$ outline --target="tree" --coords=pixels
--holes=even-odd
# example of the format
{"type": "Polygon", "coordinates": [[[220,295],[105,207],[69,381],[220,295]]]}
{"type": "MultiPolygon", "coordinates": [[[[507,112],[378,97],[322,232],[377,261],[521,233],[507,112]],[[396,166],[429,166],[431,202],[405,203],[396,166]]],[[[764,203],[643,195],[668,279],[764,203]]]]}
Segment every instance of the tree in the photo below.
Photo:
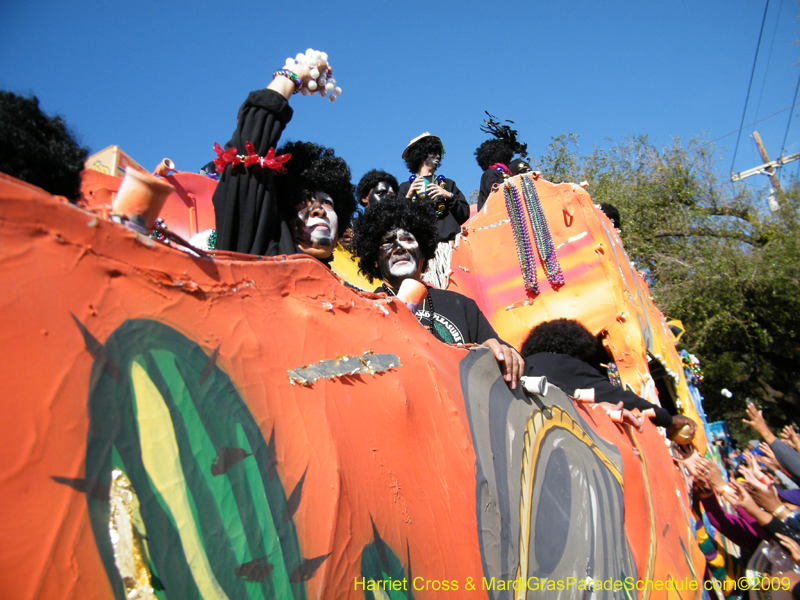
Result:
{"type": "Polygon", "coordinates": [[[683,145],[679,139],[659,149],[644,136],[629,138],[607,150],[595,149],[584,157],[577,153],[578,135],[568,134],[555,137],[545,153],[535,163],[549,181],[588,181],[593,201],[613,203],[622,215],[623,242],[630,257],[648,279],[657,305],[665,314],[682,320],[687,329],[681,343],[702,360],[707,379],[701,388],[710,418],[728,419],[735,426],[743,414],[745,397],[759,400],[774,426],[797,414],[800,407],[800,346],[797,330],[800,307],[800,182],[793,181],[779,199],[782,208],[774,214],[746,187],[721,181],[715,173],[714,146],[694,139],[683,145]],[[735,393],[730,401],[719,393],[724,387],[735,393]]]}

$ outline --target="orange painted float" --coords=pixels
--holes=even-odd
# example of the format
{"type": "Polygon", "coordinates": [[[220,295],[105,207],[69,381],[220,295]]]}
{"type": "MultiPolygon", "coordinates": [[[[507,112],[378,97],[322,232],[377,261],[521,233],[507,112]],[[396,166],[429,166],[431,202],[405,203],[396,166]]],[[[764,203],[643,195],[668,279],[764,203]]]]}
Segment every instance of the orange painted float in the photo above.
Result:
{"type": "MultiPolygon", "coordinates": [[[[87,599],[92,598],[534,598],[549,588],[551,598],[583,598],[586,585],[594,586],[596,598],[699,598],[704,560],[694,540],[685,493],[662,436],[647,422],[643,435],[611,422],[603,411],[576,404],[555,388],[542,398],[508,391],[488,350],[448,347],[435,340],[397,300],[355,291],[317,261],[301,256],[264,258],[219,252],[206,259],[141,234],[0,174],[0,329],[6,353],[0,375],[3,386],[0,553],[0,587],[7,598],[87,599]]],[[[506,311],[505,307],[523,300],[513,288],[514,269],[481,272],[476,252],[497,253],[483,244],[482,228],[503,219],[492,197],[485,212],[475,217],[454,255],[454,288],[473,294],[503,337],[517,343],[529,309],[560,315],[546,289],[532,306],[506,311]]],[[[639,366],[645,351],[626,329],[638,314],[629,307],[631,318],[612,326],[612,351],[623,360],[625,377],[639,366]]],[[[579,264],[582,255],[604,274],[608,267],[591,246],[581,255],[563,255],[567,284],[592,274],[579,264]]],[[[589,209],[580,191],[567,202],[577,227],[589,209]]]]}

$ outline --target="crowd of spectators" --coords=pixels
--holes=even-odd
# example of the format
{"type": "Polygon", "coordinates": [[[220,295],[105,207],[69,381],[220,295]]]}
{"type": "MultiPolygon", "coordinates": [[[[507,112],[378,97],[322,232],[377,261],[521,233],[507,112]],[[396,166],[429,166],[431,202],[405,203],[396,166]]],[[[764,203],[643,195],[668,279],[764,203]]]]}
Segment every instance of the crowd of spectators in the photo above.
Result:
{"type": "MultiPolygon", "coordinates": [[[[754,440],[741,452],[728,441],[719,440],[715,442],[720,448],[724,470],[713,459],[700,457],[696,452],[683,462],[694,480],[692,489],[697,526],[699,530],[703,527],[702,511],[706,514],[709,523],[724,536],[738,546],[740,553],[739,561],[728,561],[727,578],[735,582],[749,565],[749,573],[759,573],[766,563],[769,575],[788,583],[793,598],[800,597],[800,477],[800,437],[791,425],[783,427],[779,438],[770,430],[760,410],[748,402],[746,423],[761,437],[761,441],[754,440]]],[[[731,597],[737,597],[735,586],[731,584],[729,591],[731,597]]]]}

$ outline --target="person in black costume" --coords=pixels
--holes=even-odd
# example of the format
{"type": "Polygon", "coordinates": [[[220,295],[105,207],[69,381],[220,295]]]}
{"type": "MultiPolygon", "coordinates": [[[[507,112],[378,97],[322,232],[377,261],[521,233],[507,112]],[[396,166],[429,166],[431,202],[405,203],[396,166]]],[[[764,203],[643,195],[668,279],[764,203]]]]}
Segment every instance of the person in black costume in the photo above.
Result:
{"type": "MultiPolygon", "coordinates": [[[[408,278],[419,282],[426,262],[434,256],[437,244],[437,232],[434,218],[425,205],[400,198],[385,200],[371,206],[355,224],[353,246],[361,272],[371,281],[378,279],[384,283],[374,291],[396,296],[402,284],[408,278]]],[[[473,300],[458,293],[426,286],[426,295],[416,312],[417,319],[436,337],[446,343],[477,343],[491,348],[500,364],[506,381],[513,390],[524,366],[520,354],[500,340],[491,325],[473,300]]]]}
{"type": "MultiPolygon", "coordinates": [[[[353,221],[363,215],[365,210],[372,204],[391,198],[395,198],[398,190],[398,182],[394,176],[382,170],[372,169],[363,175],[356,188],[356,197],[358,201],[355,212],[352,217],[353,221]]],[[[350,250],[352,243],[352,227],[349,227],[340,237],[339,242],[345,249],[350,250]]]]}
{"type": "Polygon", "coordinates": [[[363,176],[358,185],[356,192],[358,201],[366,208],[373,204],[387,199],[396,197],[399,188],[397,180],[393,175],[381,170],[374,169],[369,171],[363,176]]]}
{"type": "Polygon", "coordinates": [[[335,156],[333,150],[308,143],[295,142],[275,150],[282,132],[294,113],[287,100],[311,79],[309,68],[303,64],[296,64],[291,71],[287,67],[278,72],[266,89],[251,92],[238,112],[236,129],[224,150],[218,148],[217,170],[222,172],[213,197],[216,219],[216,249],[268,256],[303,253],[325,261],[330,258],[339,235],[347,228],[355,203],[349,169],[343,159],[335,156]],[[239,151],[243,157],[245,149],[248,155],[243,162],[236,158],[239,151]],[[249,159],[265,163],[245,166],[249,159]]]}
{"type": "Polygon", "coordinates": [[[486,112],[489,119],[484,119],[484,124],[479,128],[485,133],[491,134],[495,138],[484,142],[475,151],[476,160],[483,171],[480,184],[477,205],[478,210],[482,209],[488,196],[495,185],[502,185],[506,178],[531,171],[530,165],[525,161],[527,157],[527,144],[522,144],[518,139],[519,133],[509,125],[514,125],[513,121],[506,121],[503,125],[492,115],[486,112]],[[511,160],[515,154],[521,155],[517,159],[511,160]]]}
{"type": "Polygon", "coordinates": [[[619,231],[621,230],[621,217],[619,212],[617,208],[613,205],[609,203],[600,203],[600,210],[611,220],[614,227],[616,229],[619,231]]]}
{"type": "Polygon", "coordinates": [[[408,169],[412,176],[409,181],[401,183],[397,195],[408,200],[422,201],[429,205],[437,217],[436,225],[439,242],[453,241],[460,230],[461,225],[469,218],[470,208],[464,195],[453,180],[440,176],[436,178],[435,173],[439,167],[445,152],[441,139],[426,132],[409,142],[402,155],[408,169]]]}
{"type": "Polygon", "coordinates": [[[40,110],[38,97],[26,98],[7,91],[0,91],[0,140],[4,141],[0,149],[0,172],[35,185],[54,195],[64,196],[72,203],[81,197],[81,174],[89,150],[81,147],[65,121],[59,116],[49,117],[40,110]]]}
{"type": "Polygon", "coordinates": [[[504,139],[491,139],[483,142],[475,151],[475,156],[479,166],[484,171],[481,178],[477,203],[478,210],[482,209],[490,193],[495,185],[502,185],[506,178],[512,175],[509,164],[513,158],[514,150],[504,139]]]}
{"type": "Polygon", "coordinates": [[[522,345],[521,353],[525,361],[525,376],[545,376],[547,380],[569,395],[573,395],[576,389],[594,389],[595,401],[616,404],[622,403],[623,408],[629,411],[635,408],[644,411],[652,408],[656,415],[650,418],[654,424],[666,428],[668,437],[673,437],[684,425],[689,425],[693,437],[697,426],[690,418],[680,415],[670,415],[668,411],[639,397],[634,393],[616,386],[589,364],[598,349],[598,340],[581,324],[571,319],[558,319],[542,323],[533,328],[522,345]]]}

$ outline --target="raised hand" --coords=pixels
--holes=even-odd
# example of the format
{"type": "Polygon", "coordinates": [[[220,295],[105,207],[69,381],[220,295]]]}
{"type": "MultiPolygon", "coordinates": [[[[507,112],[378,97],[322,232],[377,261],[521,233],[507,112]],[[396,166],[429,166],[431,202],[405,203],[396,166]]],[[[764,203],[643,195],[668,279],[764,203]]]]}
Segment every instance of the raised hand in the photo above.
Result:
{"type": "Polygon", "coordinates": [[[792,538],[782,534],[776,534],[776,536],[780,541],[780,542],[790,553],[794,561],[800,563],[800,544],[792,538]]]}
{"type": "Polygon", "coordinates": [[[780,434],[781,439],[788,444],[793,447],[796,451],[800,452],[800,437],[792,425],[786,425],[782,430],[780,434]]]}
{"type": "Polygon", "coordinates": [[[776,439],[770,430],[765,421],[761,410],[756,409],[755,405],[748,402],[746,412],[749,419],[743,419],[743,423],[744,423],[750,426],[769,444],[776,439]]]}

